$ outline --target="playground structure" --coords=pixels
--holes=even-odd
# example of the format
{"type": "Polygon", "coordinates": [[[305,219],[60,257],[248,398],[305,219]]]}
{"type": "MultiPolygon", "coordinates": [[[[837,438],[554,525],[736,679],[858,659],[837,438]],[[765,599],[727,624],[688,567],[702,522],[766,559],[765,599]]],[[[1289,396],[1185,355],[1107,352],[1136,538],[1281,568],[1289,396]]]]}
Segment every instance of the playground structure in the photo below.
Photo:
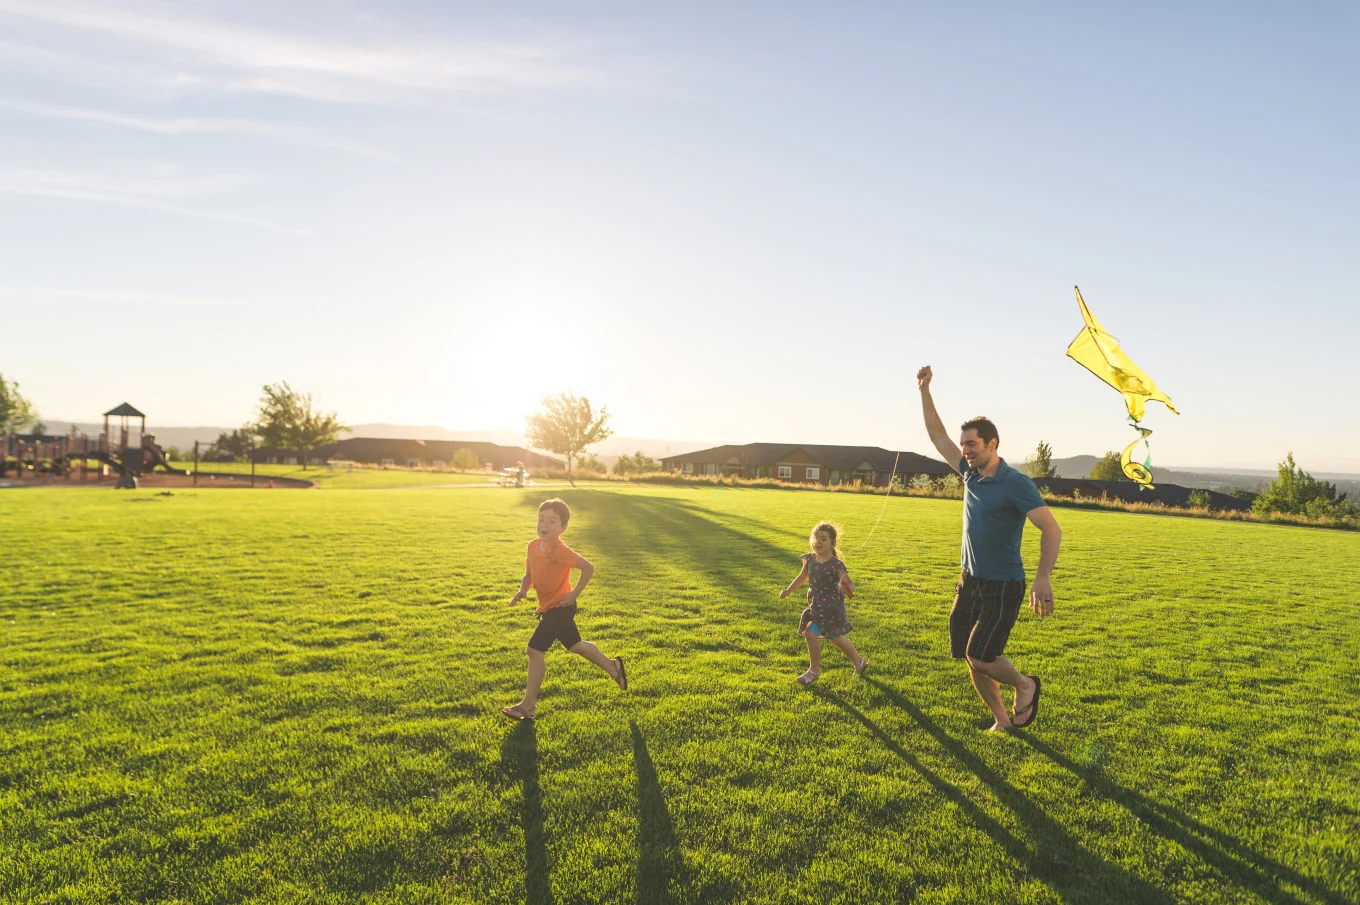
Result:
{"type": "Polygon", "coordinates": [[[61,436],[34,434],[4,434],[0,458],[0,478],[4,478],[12,466],[18,478],[31,474],[46,473],[51,481],[60,478],[70,480],[74,471],[82,482],[88,478],[87,462],[100,462],[94,478],[102,480],[111,473],[118,476],[117,486],[136,486],[136,478],[159,467],[168,474],[187,475],[188,471],[172,468],[154,435],[146,433],[146,415],[126,402],[104,414],[104,429],[96,439],[80,431],[61,436]],[[140,429],[134,434],[130,429],[129,420],[133,418],[141,418],[140,429]],[[110,417],[121,419],[116,429],[110,426],[110,417]]]}

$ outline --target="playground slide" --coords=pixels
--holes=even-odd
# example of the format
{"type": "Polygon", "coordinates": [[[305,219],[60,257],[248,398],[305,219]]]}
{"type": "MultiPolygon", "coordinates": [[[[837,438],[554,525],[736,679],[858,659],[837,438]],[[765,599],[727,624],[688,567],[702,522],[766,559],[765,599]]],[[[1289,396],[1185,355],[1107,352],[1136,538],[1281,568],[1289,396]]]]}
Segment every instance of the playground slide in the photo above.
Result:
{"type": "Polygon", "coordinates": [[[122,476],[125,472],[124,466],[120,460],[103,452],[96,451],[85,453],[72,453],[68,454],[68,459],[89,459],[97,461],[109,466],[116,473],[122,476]]]}
{"type": "MultiPolygon", "coordinates": [[[[159,446],[153,444],[143,447],[142,472],[151,472],[159,465],[166,473],[181,475],[189,475],[189,471],[171,467],[165,457],[163,451],[159,446]]],[[[126,466],[119,457],[100,451],[93,451],[86,453],[69,453],[68,458],[82,458],[91,459],[106,464],[116,473],[120,475],[126,474],[126,466]]]]}
{"type": "Polygon", "coordinates": [[[164,469],[167,473],[181,475],[189,475],[190,471],[183,469],[176,469],[170,466],[161,447],[157,444],[151,443],[143,447],[143,461],[144,471],[151,472],[158,466],[164,469]]]}

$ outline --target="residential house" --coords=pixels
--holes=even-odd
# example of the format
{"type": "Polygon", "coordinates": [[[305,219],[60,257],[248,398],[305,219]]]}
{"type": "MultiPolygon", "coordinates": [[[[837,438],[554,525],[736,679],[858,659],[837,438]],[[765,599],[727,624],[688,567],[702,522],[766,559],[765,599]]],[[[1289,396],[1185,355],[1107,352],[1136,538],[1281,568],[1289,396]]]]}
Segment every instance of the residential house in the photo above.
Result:
{"type": "Polygon", "coordinates": [[[952,473],[950,465],[912,452],[897,452],[877,447],[766,443],[752,443],[743,445],[726,445],[661,459],[663,470],[702,475],[728,475],[746,478],[768,478],[799,483],[842,484],[855,482],[877,486],[886,486],[894,473],[906,484],[919,475],[943,477],[952,473]]]}

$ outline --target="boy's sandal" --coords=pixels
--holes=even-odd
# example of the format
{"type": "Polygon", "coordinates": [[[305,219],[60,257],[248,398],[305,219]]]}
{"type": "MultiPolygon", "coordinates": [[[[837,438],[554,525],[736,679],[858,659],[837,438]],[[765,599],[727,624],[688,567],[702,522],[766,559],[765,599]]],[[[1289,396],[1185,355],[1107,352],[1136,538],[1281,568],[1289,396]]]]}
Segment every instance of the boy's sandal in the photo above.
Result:
{"type": "Polygon", "coordinates": [[[796,678],[795,681],[804,686],[809,685],[817,681],[820,675],[819,671],[809,670],[796,678]]]}
{"type": "Polygon", "coordinates": [[[520,721],[533,721],[535,718],[535,713],[531,712],[525,712],[520,705],[513,705],[502,708],[502,713],[511,718],[520,721]]]}
{"type": "Polygon", "coordinates": [[[617,673],[615,680],[621,689],[626,691],[628,688],[628,682],[623,659],[621,656],[613,659],[617,666],[617,673]]]}
{"type": "Polygon", "coordinates": [[[862,657],[859,665],[854,668],[854,674],[857,676],[862,676],[867,669],[869,664],[866,658],[862,657]]]}

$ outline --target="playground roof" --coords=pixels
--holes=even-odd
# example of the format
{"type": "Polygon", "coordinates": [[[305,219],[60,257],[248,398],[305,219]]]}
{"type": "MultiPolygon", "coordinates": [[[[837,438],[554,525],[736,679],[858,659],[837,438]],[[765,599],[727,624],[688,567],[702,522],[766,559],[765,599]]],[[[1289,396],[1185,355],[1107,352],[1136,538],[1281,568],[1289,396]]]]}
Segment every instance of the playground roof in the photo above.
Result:
{"type": "Polygon", "coordinates": [[[103,414],[106,416],[123,416],[140,417],[145,418],[146,416],[128,403],[124,402],[121,405],[103,414]]]}

